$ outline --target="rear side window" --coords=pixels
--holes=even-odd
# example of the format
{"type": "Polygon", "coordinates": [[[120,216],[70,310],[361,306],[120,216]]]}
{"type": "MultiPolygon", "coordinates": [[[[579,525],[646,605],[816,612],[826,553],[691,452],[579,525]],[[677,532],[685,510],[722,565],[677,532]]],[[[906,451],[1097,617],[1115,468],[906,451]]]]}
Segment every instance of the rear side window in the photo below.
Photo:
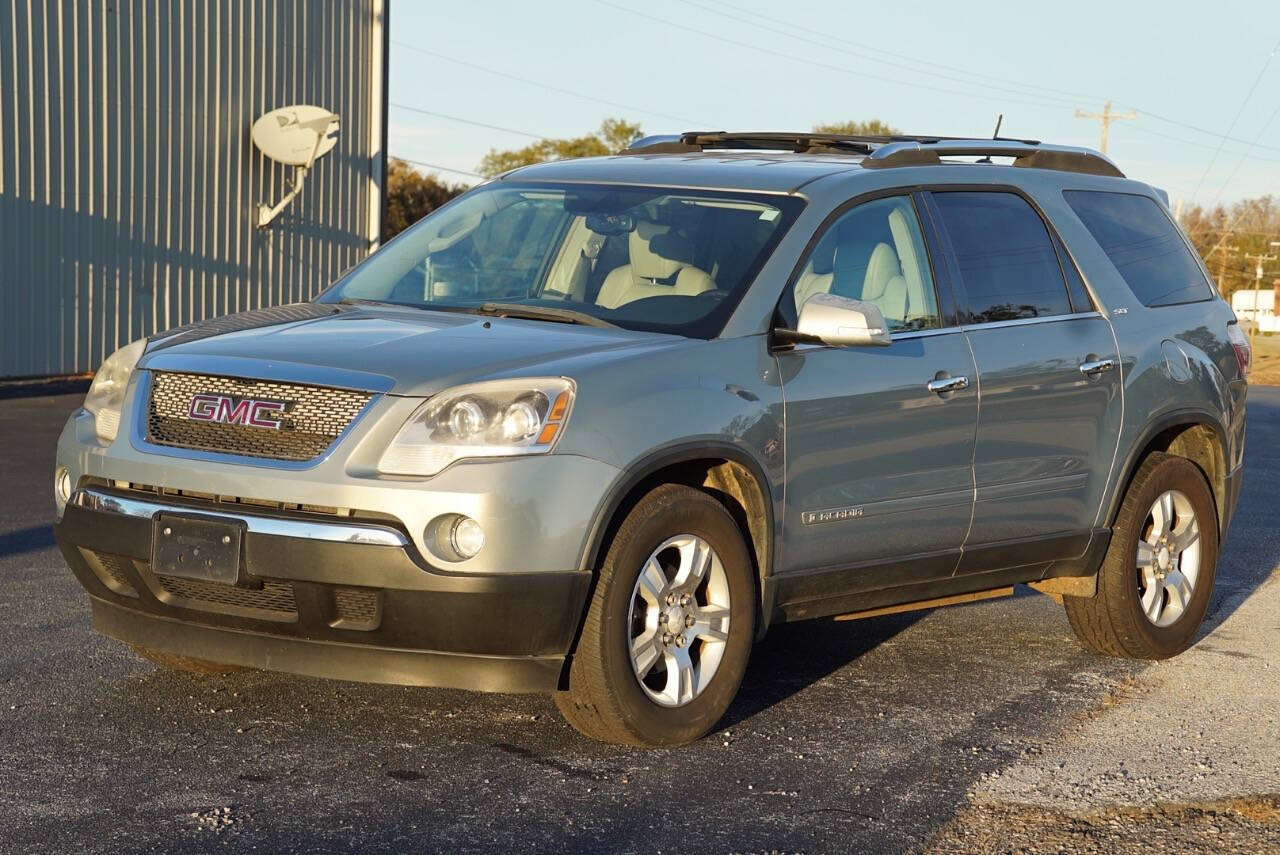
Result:
{"type": "Polygon", "coordinates": [[[1015,194],[1003,192],[935,192],[933,197],[952,245],[967,301],[966,323],[980,323],[1070,314],[1072,310],[1057,253],[1048,231],[1040,217],[1027,201],[1015,194]]]}
{"type": "Polygon", "coordinates": [[[1145,306],[1152,307],[1208,300],[1213,294],[1200,266],[1169,218],[1155,201],[1145,196],[1101,191],[1063,191],[1066,200],[1107,255],[1135,295],[1145,306]]]}

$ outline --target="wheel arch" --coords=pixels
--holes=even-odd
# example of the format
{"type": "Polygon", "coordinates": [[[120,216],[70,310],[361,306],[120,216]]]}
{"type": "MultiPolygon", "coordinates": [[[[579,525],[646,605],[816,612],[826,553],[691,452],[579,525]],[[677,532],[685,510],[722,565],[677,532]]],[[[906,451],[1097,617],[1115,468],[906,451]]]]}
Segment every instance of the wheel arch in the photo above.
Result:
{"type": "Polygon", "coordinates": [[[1104,519],[1108,529],[1114,525],[1123,498],[1143,461],[1153,452],[1164,452],[1188,459],[1200,468],[1209,483],[1213,496],[1220,537],[1224,528],[1224,515],[1227,506],[1226,485],[1227,467],[1226,456],[1227,444],[1225,431],[1219,420],[1210,413],[1202,410],[1182,410],[1164,414],[1152,422],[1130,449],[1115,490],[1111,494],[1104,519]]]}
{"type": "MultiPolygon", "coordinates": [[[[662,483],[680,483],[708,492],[721,502],[738,523],[755,565],[753,569],[759,592],[764,588],[763,580],[772,572],[774,540],[774,512],[771,484],[762,465],[747,451],[729,443],[708,441],[684,443],[656,450],[628,467],[625,475],[609,489],[592,522],[580,562],[580,569],[593,571],[598,568],[611,537],[625,515],[646,492],[662,483]]],[[[762,628],[767,618],[762,608],[760,620],[762,628]]]]}

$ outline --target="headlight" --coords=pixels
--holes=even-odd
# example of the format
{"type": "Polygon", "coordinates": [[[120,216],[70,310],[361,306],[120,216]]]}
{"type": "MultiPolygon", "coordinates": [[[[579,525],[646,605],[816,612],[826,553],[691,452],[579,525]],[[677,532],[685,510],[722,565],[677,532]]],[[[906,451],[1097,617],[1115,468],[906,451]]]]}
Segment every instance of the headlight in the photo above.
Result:
{"type": "Polygon", "coordinates": [[[105,360],[95,375],[84,403],[84,408],[94,415],[96,435],[105,442],[113,442],[118,434],[122,408],[129,379],[145,349],[147,339],[139,339],[117,350],[105,360]]]}
{"type": "Polygon", "coordinates": [[[377,469],[384,474],[427,476],[436,474],[454,461],[465,458],[485,458],[546,453],[551,450],[568,420],[575,392],[573,381],[563,378],[522,378],[513,380],[486,381],[445,390],[424,403],[403,426],[381,458],[377,469]]]}

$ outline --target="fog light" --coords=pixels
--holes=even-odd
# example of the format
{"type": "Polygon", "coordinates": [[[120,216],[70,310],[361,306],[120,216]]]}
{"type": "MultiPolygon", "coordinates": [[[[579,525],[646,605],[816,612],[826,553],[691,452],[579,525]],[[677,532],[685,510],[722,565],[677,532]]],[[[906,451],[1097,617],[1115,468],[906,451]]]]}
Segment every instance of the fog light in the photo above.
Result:
{"type": "Polygon", "coordinates": [[[470,559],[479,553],[485,545],[485,537],[484,530],[478,522],[468,517],[460,517],[454,524],[450,533],[450,544],[456,553],[464,559],[470,559]]]}
{"type": "Polygon", "coordinates": [[[64,466],[58,466],[55,471],[55,497],[59,506],[64,506],[69,500],[72,490],[71,480],[69,471],[64,466]]]}

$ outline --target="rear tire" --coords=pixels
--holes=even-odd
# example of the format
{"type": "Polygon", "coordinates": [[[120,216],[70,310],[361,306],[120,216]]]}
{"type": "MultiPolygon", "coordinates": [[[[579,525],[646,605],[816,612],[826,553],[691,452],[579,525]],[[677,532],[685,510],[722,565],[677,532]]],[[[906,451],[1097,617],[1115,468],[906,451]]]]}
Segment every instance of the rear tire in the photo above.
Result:
{"type": "Polygon", "coordinates": [[[712,496],[685,485],[662,485],[645,496],[627,515],[609,545],[570,669],[569,690],[555,694],[555,703],[569,724],[592,739],[641,747],[677,746],[695,741],[712,729],[728,709],[742,681],[755,631],[757,593],[749,552],[734,518],[712,496]]]}
{"type": "Polygon", "coordinates": [[[1099,575],[1097,596],[1090,598],[1064,597],[1064,607],[1075,634],[1088,649],[1111,656],[1139,659],[1165,659],[1181,652],[1193,644],[1207,611],[1215,577],[1219,545],[1216,509],[1211,489],[1202,471],[1188,459],[1155,452],[1143,462],[1125,494],[1099,575]]]}
{"type": "Polygon", "coordinates": [[[136,644],[130,644],[134,651],[140,656],[166,669],[208,676],[226,674],[246,670],[240,666],[230,665],[176,654],[136,644]]]}

